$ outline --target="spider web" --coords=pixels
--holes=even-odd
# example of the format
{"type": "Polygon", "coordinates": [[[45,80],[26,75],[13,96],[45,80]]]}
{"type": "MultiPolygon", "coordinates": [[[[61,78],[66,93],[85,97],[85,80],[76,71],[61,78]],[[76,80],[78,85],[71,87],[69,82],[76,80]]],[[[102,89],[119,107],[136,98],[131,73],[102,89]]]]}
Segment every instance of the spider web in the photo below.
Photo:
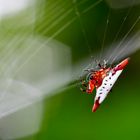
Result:
{"type": "MultiPolygon", "coordinates": [[[[48,1],[43,0],[43,1],[34,3],[19,14],[3,19],[0,25],[1,27],[1,32],[0,36],[1,40],[1,53],[0,57],[1,85],[0,89],[1,91],[1,97],[0,118],[10,115],[37,102],[41,101],[45,97],[49,97],[65,89],[68,84],[76,79],[83,69],[94,67],[95,63],[89,58],[92,56],[99,59],[107,59],[111,64],[123,57],[128,56],[133,52],[139,49],[138,43],[139,41],[139,32],[132,32],[137,26],[139,22],[139,9],[136,15],[132,1],[132,6],[131,6],[126,9],[115,11],[108,6],[105,1],[101,0],[89,1],[91,0],[82,0],[80,1],[76,0],[70,1],[66,0],[48,1]],[[78,44],[82,40],[83,46],[79,47],[77,52],[85,54],[83,53],[88,51],[88,55],[83,55],[90,57],[79,62],[76,62],[72,67],[70,47],[75,51],[77,50],[69,45],[78,39],[78,44]],[[113,28],[114,12],[121,15],[118,25],[120,27],[112,33],[113,28]],[[87,20],[97,23],[92,26],[89,22],[87,25],[86,18],[87,20]],[[123,35],[123,29],[127,23],[129,27],[125,28],[126,31],[123,35]],[[100,52],[97,54],[93,52],[95,48],[100,52]],[[106,10],[101,13],[100,12],[103,6],[106,10]],[[130,24],[128,24],[129,20],[133,19],[130,24]],[[112,46],[111,47],[108,52],[108,46],[112,46]],[[99,14],[100,19],[95,15],[99,14]],[[92,17],[94,21],[88,19],[92,17]],[[97,39],[92,40],[92,36],[97,39]],[[72,68],[73,73],[69,70],[72,68]],[[82,36],[79,40],[78,36],[82,36]],[[68,40],[69,36],[72,38],[68,40]],[[8,103],[11,99],[13,101],[8,103]],[[17,97],[19,101],[16,101],[17,97]],[[111,38],[109,42],[109,37],[111,38]],[[98,23],[94,18],[95,17],[98,23]],[[112,34],[115,32],[115,35],[112,34]]],[[[19,133],[21,136],[12,134],[12,138],[28,135],[19,133]]],[[[70,88],[76,85],[74,82],[67,87],[70,88]]],[[[7,139],[11,136],[6,137],[8,134],[3,134],[7,139]]],[[[38,129],[36,127],[35,133],[38,129]]]]}
{"type": "MultiPolygon", "coordinates": [[[[126,31],[126,32],[119,41],[117,40],[121,33],[123,29],[123,28],[127,22],[126,22],[129,17],[133,12],[135,0],[133,0],[129,7],[129,8],[126,9],[124,13],[125,13],[121,20],[119,24],[120,26],[116,32],[116,33],[113,39],[108,45],[109,46],[111,46],[111,50],[110,52],[110,47],[103,55],[105,44],[105,43],[107,35],[109,23],[112,20],[110,19],[109,19],[111,14],[111,10],[108,6],[108,12],[109,10],[106,20],[104,30],[104,32],[102,32],[103,36],[102,38],[103,38],[100,48],[100,51],[99,56],[96,56],[99,61],[103,61],[103,59],[105,59],[111,64],[112,64],[121,59],[127,57],[132,53],[136,51],[139,47],[135,47],[138,46],[139,46],[139,31],[133,32],[137,24],[137,27],[140,19],[140,15],[139,14],[137,15],[136,16],[129,28],[126,31]],[[135,40],[136,43],[133,44],[135,44],[134,47],[131,43],[129,44],[128,42],[132,42],[135,40]],[[130,47],[132,48],[130,45],[130,44],[133,46],[133,49],[130,49],[130,47]],[[107,57],[105,53],[107,53],[108,56],[107,57]],[[106,52],[108,52],[112,53],[110,54],[106,52]],[[124,54],[126,53],[127,55],[124,54]],[[125,56],[120,56],[123,55],[125,56]]],[[[81,14],[76,5],[74,5],[75,13],[77,16],[79,20],[81,27],[82,33],[83,31],[83,36],[84,36],[87,47],[90,53],[88,54],[92,55],[91,50],[91,46],[86,33],[86,30],[83,23],[82,22],[81,18],[81,14]]],[[[97,6],[96,3],[95,6],[97,6]]],[[[89,67],[88,65],[87,67],[89,67]]],[[[94,11],[94,8],[93,9],[94,11]]]]}

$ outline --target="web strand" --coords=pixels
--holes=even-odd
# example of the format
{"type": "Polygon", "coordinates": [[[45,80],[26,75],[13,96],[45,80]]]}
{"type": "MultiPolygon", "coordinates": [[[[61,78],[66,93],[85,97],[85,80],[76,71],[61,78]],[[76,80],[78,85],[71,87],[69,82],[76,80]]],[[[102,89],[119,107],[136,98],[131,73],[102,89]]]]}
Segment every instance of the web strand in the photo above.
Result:
{"type": "MultiPolygon", "coordinates": [[[[131,27],[130,29],[123,38],[122,40],[117,47],[118,50],[120,48],[122,44],[128,36],[130,33],[134,28],[139,21],[140,20],[140,16],[139,16],[131,27]]],[[[114,62],[120,54],[119,52],[113,59],[111,63],[112,65],[114,62]]]]}
{"type": "MultiPolygon", "coordinates": [[[[133,7],[133,5],[135,1],[136,0],[133,0],[132,5],[128,10],[126,14],[126,15],[122,21],[122,22],[119,29],[118,30],[118,31],[115,36],[115,38],[114,38],[111,46],[114,44],[120,33],[124,25],[124,24],[126,21],[133,7]]],[[[111,54],[108,60],[109,62],[110,60],[114,54],[113,52],[112,55],[111,54]]],[[[114,53],[118,48],[117,46],[114,50],[114,53]]]]}
{"type": "Polygon", "coordinates": [[[110,10],[109,8],[108,16],[107,17],[106,24],[105,28],[102,42],[101,46],[100,59],[98,60],[102,60],[102,56],[104,48],[104,45],[106,38],[107,31],[109,22],[110,10]]]}
{"type": "Polygon", "coordinates": [[[81,19],[81,15],[76,4],[76,0],[73,0],[74,10],[77,17],[80,23],[81,29],[82,32],[85,39],[86,46],[88,47],[89,53],[91,56],[91,48],[90,44],[88,40],[86,31],[81,19]]]}

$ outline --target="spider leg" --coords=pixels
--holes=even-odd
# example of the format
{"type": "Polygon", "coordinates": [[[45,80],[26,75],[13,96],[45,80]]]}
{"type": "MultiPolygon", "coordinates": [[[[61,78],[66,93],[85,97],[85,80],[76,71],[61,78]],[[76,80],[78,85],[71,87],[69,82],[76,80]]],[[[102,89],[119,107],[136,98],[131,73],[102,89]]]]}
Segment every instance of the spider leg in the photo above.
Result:
{"type": "Polygon", "coordinates": [[[86,83],[84,82],[86,81],[82,81],[82,86],[87,87],[86,83]]]}
{"type": "Polygon", "coordinates": [[[79,89],[83,92],[86,92],[86,89],[81,88],[79,89]]]}
{"type": "Polygon", "coordinates": [[[104,59],[104,63],[103,61],[104,65],[103,67],[106,68],[107,66],[107,62],[109,62],[104,59]]]}
{"type": "Polygon", "coordinates": [[[102,68],[102,66],[100,62],[101,61],[95,60],[96,63],[99,68],[102,68]]]}

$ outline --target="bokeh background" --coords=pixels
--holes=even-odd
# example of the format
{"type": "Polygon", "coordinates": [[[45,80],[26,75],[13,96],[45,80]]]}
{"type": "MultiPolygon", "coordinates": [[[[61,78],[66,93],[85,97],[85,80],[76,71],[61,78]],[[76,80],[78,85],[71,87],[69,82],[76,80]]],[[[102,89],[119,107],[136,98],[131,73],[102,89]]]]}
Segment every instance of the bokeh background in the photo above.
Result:
{"type": "Polygon", "coordinates": [[[135,140],[140,139],[140,89],[139,76],[140,66],[139,35],[133,38],[140,29],[139,17],[140,15],[140,1],[138,0],[74,0],[14,0],[0,0],[0,139],[9,140],[78,140],[116,140],[120,139],[135,140]],[[80,77],[83,73],[84,69],[89,67],[93,67],[93,59],[96,58],[100,60],[104,55],[104,52],[109,50],[110,46],[115,50],[109,52],[106,59],[117,57],[115,63],[128,56],[131,58],[129,64],[113,88],[112,92],[102,104],[95,114],[91,110],[93,105],[95,92],[93,95],[84,94],[79,90],[80,77]],[[125,47],[114,45],[117,42],[125,42],[125,47]],[[131,40],[130,44],[126,43],[131,40]],[[136,49],[134,45],[138,46],[136,49]]]}

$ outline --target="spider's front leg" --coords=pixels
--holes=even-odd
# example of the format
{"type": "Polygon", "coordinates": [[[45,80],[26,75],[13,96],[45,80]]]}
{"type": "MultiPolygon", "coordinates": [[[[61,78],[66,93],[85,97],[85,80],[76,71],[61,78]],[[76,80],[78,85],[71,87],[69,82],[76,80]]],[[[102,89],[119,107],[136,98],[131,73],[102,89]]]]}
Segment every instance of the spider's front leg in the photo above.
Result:
{"type": "Polygon", "coordinates": [[[87,87],[87,85],[85,81],[83,80],[81,81],[82,85],[82,86],[87,87]]]}
{"type": "Polygon", "coordinates": [[[87,84],[86,84],[85,80],[81,80],[81,85],[84,87],[86,87],[84,88],[80,88],[80,89],[82,92],[86,92],[86,89],[84,89],[87,88],[87,84]]]}
{"type": "Polygon", "coordinates": [[[102,66],[99,60],[95,60],[96,63],[99,68],[102,68],[102,66]]]}
{"type": "Polygon", "coordinates": [[[86,89],[81,88],[79,89],[83,92],[86,92],[86,89]]]}
{"type": "Polygon", "coordinates": [[[101,68],[102,68],[102,66],[99,62],[98,64],[98,67],[101,68]]]}

